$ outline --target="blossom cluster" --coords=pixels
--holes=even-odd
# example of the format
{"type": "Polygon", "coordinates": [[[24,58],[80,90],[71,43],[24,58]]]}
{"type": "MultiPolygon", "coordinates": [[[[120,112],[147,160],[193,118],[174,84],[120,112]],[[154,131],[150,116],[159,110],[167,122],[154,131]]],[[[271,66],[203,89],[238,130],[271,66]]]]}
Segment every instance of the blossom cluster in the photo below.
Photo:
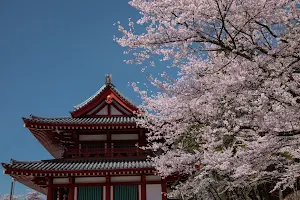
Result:
{"type": "Polygon", "coordinates": [[[157,155],[152,158],[159,174],[166,177],[171,176],[181,177],[172,194],[192,200],[195,196],[205,199],[212,199],[226,194],[239,199],[251,193],[258,194],[257,188],[264,184],[268,184],[268,192],[281,194],[289,188],[295,188],[295,183],[300,176],[300,20],[299,0],[179,0],[175,1],[165,0],[132,0],[130,4],[141,12],[142,17],[135,23],[130,21],[128,29],[120,25],[119,29],[124,36],[115,39],[119,44],[129,49],[125,53],[132,53],[133,57],[127,62],[142,64],[169,61],[178,68],[178,76],[172,79],[165,74],[158,78],[152,77],[149,81],[160,90],[154,95],[142,90],[137,84],[133,84],[134,89],[141,95],[144,103],[141,107],[145,111],[138,122],[140,126],[148,130],[148,148],[153,150],[157,155]],[[135,28],[140,25],[146,28],[143,34],[135,33],[135,28]]]}

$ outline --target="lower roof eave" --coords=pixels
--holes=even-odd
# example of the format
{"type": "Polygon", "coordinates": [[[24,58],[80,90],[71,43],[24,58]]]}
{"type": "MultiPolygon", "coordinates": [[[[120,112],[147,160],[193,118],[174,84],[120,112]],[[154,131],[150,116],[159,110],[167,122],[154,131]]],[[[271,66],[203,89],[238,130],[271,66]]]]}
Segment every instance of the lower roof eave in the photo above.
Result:
{"type": "Polygon", "coordinates": [[[102,170],[28,170],[11,168],[7,168],[4,172],[6,174],[13,175],[34,176],[70,176],[68,175],[75,176],[95,176],[116,175],[122,175],[141,174],[151,174],[155,173],[155,168],[142,168],[126,169],[122,169],[102,170]]]}
{"type": "Polygon", "coordinates": [[[37,123],[39,122],[31,123],[29,122],[24,124],[26,128],[32,128],[47,129],[52,129],[56,130],[57,128],[60,129],[90,129],[95,130],[100,129],[108,129],[112,128],[114,129],[133,128],[138,128],[136,124],[137,123],[127,123],[109,124],[100,124],[102,125],[96,124],[71,124],[47,123],[37,123]]]}
{"type": "Polygon", "coordinates": [[[69,159],[58,159],[35,161],[18,161],[12,159],[10,164],[2,163],[6,174],[10,174],[40,176],[64,176],[68,175],[75,176],[97,176],[110,175],[121,174],[154,173],[154,167],[153,162],[145,158],[122,158],[98,159],[86,158],[84,159],[71,160],[69,159]]]}
{"type": "Polygon", "coordinates": [[[109,129],[110,127],[119,128],[121,128],[120,129],[125,127],[136,128],[136,117],[132,116],[120,116],[86,117],[82,118],[62,117],[54,117],[50,118],[46,117],[39,117],[31,115],[30,118],[23,118],[25,128],[29,128],[50,129],[56,128],[61,129],[59,128],[66,129],[109,129]]]}

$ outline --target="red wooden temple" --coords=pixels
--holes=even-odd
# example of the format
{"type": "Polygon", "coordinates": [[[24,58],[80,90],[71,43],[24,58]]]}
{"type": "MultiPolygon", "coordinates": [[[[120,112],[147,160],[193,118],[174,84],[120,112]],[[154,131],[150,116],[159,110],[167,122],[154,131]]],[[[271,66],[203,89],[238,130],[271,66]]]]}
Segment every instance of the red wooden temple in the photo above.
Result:
{"type": "Polygon", "coordinates": [[[47,200],[167,200],[164,194],[166,191],[166,180],[156,175],[151,162],[147,160],[148,152],[136,147],[146,144],[145,130],[137,127],[134,114],[138,109],[134,103],[121,94],[117,88],[111,83],[111,75],[106,75],[105,83],[96,93],[80,104],[74,107],[70,117],[57,117],[53,118],[39,117],[31,115],[29,118],[23,118],[25,127],[30,131],[54,158],[50,160],[32,161],[21,161],[11,160],[10,164],[2,163],[5,170],[4,173],[8,174],[19,182],[35,190],[47,195],[47,200]]]}

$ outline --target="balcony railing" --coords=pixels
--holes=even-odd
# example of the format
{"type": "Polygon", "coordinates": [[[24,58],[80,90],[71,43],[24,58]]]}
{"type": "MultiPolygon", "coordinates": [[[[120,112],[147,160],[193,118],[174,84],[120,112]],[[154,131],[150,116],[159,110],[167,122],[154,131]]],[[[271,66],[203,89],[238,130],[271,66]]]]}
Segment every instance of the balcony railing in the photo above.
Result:
{"type": "Polygon", "coordinates": [[[149,155],[150,151],[146,150],[143,150],[139,148],[135,147],[136,148],[94,148],[74,149],[67,149],[65,153],[69,156],[76,157],[102,157],[106,158],[117,157],[147,157],[145,156],[149,155]]]}

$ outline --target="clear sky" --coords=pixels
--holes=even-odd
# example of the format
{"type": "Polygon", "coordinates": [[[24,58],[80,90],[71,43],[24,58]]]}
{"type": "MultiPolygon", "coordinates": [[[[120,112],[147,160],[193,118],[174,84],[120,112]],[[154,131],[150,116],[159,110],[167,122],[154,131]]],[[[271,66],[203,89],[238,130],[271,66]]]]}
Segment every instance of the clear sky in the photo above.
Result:
{"type": "MultiPolygon", "coordinates": [[[[113,25],[117,20],[126,25],[129,17],[137,19],[138,13],[134,8],[129,6],[127,0],[111,0],[107,1],[93,0],[61,0],[42,1],[38,0],[22,1],[1,0],[0,5],[0,107],[1,112],[0,119],[0,162],[10,162],[11,158],[18,160],[31,160],[52,159],[50,155],[39,143],[23,125],[22,117],[27,117],[31,114],[50,117],[61,116],[68,116],[72,106],[81,102],[98,90],[104,84],[104,75],[108,73],[113,74],[113,83],[127,96],[139,104],[140,101],[128,83],[134,81],[145,82],[145,76],[138,66],[127,65],[122,62],[129,56],[123,54],[124,49],[113,41],[113,35],[119,35],[117,27],[113,25]]],[[[0,173],[0,194],[9,193],[11,180],[10,176],[0,173]]],[[[16,193],[26,193],[26,188],[17,182],[15,189],[16,193]]]]}

